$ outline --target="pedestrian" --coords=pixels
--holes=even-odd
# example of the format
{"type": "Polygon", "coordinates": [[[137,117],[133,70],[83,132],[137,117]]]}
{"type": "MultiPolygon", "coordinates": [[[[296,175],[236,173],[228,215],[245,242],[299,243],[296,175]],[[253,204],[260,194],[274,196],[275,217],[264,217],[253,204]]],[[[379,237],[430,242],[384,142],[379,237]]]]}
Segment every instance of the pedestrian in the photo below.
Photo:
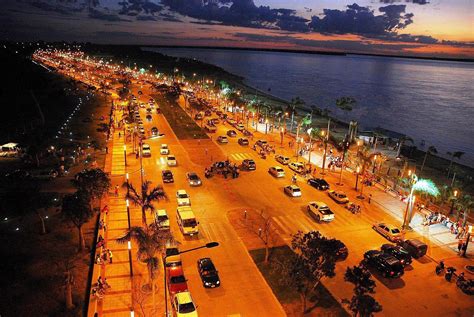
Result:
{"type": "Polygon", "coordinates": [[[109,248],[107,251],[108,251],[109,261],[110,264],[112,264],[112,260],[113,256],[112,252],[109,248]]]}
{"type": "Polygon", "coordinates": [[[121,133],[119,131],[118,136],[120,139],[121,137],[121,133]]]}
{"type": "Polygon", "coordinates": [[[104,284],[104,282],[101,276],[99,276],[97,281],[97,285],[99,288],[103,288],[104,284]]]}
{"type": "Polygon", "coordinates": [[[108,147],[106,145],[105,151],[106,149],[106,154],[108,154],[108,147]]]}
{"type": "Polygon", "coordinates": [[[459,239],[458,242],[458,254],[461,255],[461,251],[463,248],[463,244],[464,246],[463,240],[459,239]]]}
{"type": "Polygon", "coordinates": [[[466,257],[467,247],[468,243],[467,245],[467,241],[463,243],[462,250],[462,256],[465,257],[466,257]]]}
{"type": "Polygon", "coordinates": [[[115,196],[118,196],[119,192],[119,187],[117,184],[115,187],[115,196]]]}
{"type": "Polygon", "coordinates": [[[371,202],[372,194],[369,194],[368,202],[370,205],[371,202]]]}

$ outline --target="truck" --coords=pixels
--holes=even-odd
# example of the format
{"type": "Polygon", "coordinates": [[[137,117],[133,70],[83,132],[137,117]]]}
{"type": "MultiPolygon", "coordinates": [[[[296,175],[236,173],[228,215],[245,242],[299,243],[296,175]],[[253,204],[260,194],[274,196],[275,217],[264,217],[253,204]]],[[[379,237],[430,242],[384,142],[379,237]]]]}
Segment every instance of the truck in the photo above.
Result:
{"type": "Polygon", "coordinates": [[[181,207],[177,207],[177,222],[180,229],[183,235],[194,236],[192,235],[197,235],[199,231],[198,229],[198,225],[199,223],[196,218],[190,206],[179,206],[181,207]]]}

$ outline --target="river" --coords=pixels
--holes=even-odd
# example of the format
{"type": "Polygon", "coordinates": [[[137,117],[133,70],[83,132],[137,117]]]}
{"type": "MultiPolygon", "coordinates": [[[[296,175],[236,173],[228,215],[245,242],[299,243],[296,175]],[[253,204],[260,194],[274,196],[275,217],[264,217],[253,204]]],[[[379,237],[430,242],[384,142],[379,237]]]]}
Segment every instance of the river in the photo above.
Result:
{"type": "Polygon", "coordinates": [[[249,51],[221,49],[181,48],[154,48],[151,49],[170,56],[195,58],[201,61],[219,66],[230,72],[244,77],[246,84],[286,100],[299,96],[308,104],[330,109],[332,115],[347,121],[354,119],[360,122],[362,128],[381,127],[408,135],[413,138],[420,149],[425,149],[431,145],[436,147],[440,156],[446,157],[446,151],[461,151],[466,153],[459,162],[474,167],[474,63],[462,62],[406,59],[402,58],[353,55],[342,56],[260,51],[249,51]],[[343,96],[352,96],[358,101],[352,112],[344,113],[335,107],[335,100],[343,96]]]}

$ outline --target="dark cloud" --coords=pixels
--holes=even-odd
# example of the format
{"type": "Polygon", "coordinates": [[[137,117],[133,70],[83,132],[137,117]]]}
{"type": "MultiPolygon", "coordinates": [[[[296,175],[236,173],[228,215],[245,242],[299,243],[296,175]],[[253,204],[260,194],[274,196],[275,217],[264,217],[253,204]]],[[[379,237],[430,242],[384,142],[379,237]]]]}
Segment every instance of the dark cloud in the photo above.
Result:
{"type": "Polygon", "coordinates": [[[137,15],[140,13],[153,14],[161,11],[163,8],[162,6],[152,2],[148,0],[124,0],[118,3],[121,7],[120,14],[125,15],[137,15]]]}
{"type": "Polygon", "coordinates": [[[138,16],[135,18],[139,21],[156,21],[156,18],[154,16],[150,16],[149,15],[145,16],[138,16]]]}
{"type": "Polygon", "coordinates": [[[401,3],[399,2],[412,3],[421,5],[425,5],[431,3],[427,0],[379,0],[379,2],[384,4],[401,3]]]}
{"type": "Polygon", "coordinates": [[[383,14],[377,15],[367,7],[361,7],[355,3],[351,5],[348,5],[346,10],[338,10],[324,9],[322,17],[313,16],[309,27],[314,31],[323,33],[346,34],[359,34],[367,36],[371,36],[384,35],[404,28],[413,22],[413,14],[405,12],[406,5],[389,5],[384,7],[380,7],[379,11],[383,14]]]}
{"type": "Polygon", "coordinates": [[[212,23],[218,22],[227,25],[261,28],[278,28],[284,30],[299,32],[307,32],[309,29],[307,24],[308,20],[302,17],[296,15],[296,11],[288,9],[272,9],[267,6],[256,6],[253,0],[236,0],[232,1],[228,0],[200,1],[202,0],[163,0],[162,4],[167,6],[172,10],[181,14],[202,20],[209,21],[212,23]]]}
{"type": "Polygon", "coordinates": [[[117,21],[127,21],[128,23],[128,20],[123,19],[118,16],[118,15],[101,12],[101,11],[92,8],[90,9],[89,10],[89,17],[95,19],[107,21],[112,21],[110,22],[117,21]]]}

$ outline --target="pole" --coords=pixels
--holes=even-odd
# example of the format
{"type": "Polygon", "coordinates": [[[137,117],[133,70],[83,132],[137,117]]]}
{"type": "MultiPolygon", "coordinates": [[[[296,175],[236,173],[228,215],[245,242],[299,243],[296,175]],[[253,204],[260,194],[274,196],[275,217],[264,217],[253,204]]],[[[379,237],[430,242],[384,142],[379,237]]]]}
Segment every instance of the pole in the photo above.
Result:
{"type": "Polygon", "coordinates": [[[124,160],[125,166],[127,166],[127,162],[126,149],[126,145],[124,145],[124,160]]]}
{"type": "Polygon", "coordinates": [[[132,278],[134,274],[133,271],[132,261],[131,250],[131,241],[128,241],[128,250],[129,260],[129,264],[130,274],[132,278]]]}
{"type": "Polygon", "coordinates": [[[328,121],[328,125],[326,139],[324,143],[325,143],[324,151],[323,155],[322,170],[321,174],[324,175],[325,175],[325,166],[326,158],[327,148],[327,144],[329,139],[330,127],[330,121],[331,119],[329,117],[328,121]]]}
{"type": "Polygon", "coordinates": [[[358,185],[359,173],[357,173],[356,176],[355,190],[357,193],[358,189],[358,185]]]}
{"type": "Polygon", "coordinates": [[[164,269],[164,289],[165,307],[165,316],[168,317],[168,304],[167,291],[166,274],[166,260],[167,256],[165,254],[163,267],[164,269]]]}

